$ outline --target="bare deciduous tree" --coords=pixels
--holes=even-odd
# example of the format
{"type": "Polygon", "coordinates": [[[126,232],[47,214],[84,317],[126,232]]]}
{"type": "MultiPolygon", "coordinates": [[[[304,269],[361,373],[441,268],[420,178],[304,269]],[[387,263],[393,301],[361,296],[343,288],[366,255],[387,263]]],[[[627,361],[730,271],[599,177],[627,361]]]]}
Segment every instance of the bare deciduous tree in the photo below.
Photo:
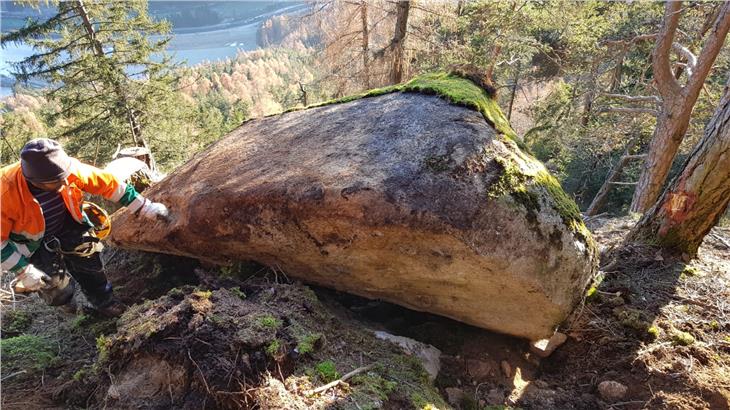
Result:
{"type": "Polygon", "coordinates": [[[727,208],[730,201],[730,78],[728,78],[722,98],[715,113],[706,127],[703,139],[696,146],[684,166],[683,170],[663,193],[658,201],[644,216],[628,236],[628,241],[654,243],[671,250],[681,252],[689,257],[694,257],[704,237],[717,223],[727,208]]]}
{"type": "Polygon", "coordinates": [[[723,44],[730,27],[730,2],[721,5],[699,56],[695,57],[688,49],[676,43],[674,39],[678,25],[682,6],[682,2],[666,2],[663,27],[656,37],[656,43],[652,56],[652,63],[655,82],[662,99],[661,109],[657,118],[657,123],[631,205],[632,212],[644,212],[656,201],[666,180],[672,163],[688,127],[692,111],[705,80],[723,44]],[[682,86],[675,76],[670,59],[672,49],[687,60],[685,71],[688,76],[686,84],[682,86]]]}

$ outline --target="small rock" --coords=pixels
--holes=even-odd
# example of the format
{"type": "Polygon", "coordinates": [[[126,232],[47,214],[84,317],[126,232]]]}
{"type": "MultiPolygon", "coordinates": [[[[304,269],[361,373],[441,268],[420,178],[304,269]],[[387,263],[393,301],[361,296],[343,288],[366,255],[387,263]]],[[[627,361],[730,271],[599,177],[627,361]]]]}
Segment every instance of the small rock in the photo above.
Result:
{"type": "Polygon", "coordinates": [[[536,387],[540,389],[547,389],[549,386],[549,384],[543,380],[537,379],[538,380],[534,380],[532,384],[536,387]]]}
{"type": "Polygon", "coordinates": [[[625,397],[628,389],[626,386],[618,382],[609,380],[601,382],[598,386],[598,390],[601,397],[605,400],[611,402],[619,400],[625,397]]]}
{"type": "Polygon", "coordinates": [[[465,395],[464,391],[461,388],[450,387],[445,389],[447,400],[451,405],[455,406],[459,406],[463,400],[465,395]]]}
{"type": "Polygon", "coordinates": [[[119,400],[120,396],[119,390],[118,390],[114,384],[113,384],[109,386],[107,394],[110,399],[115,400],[119,400]]]}
{"type": "Polygon", "coordinates": [[[503,405],[505,400],[504,392],[501,389],[495,388],[489,391],[486,399],[488,405],[503,405]]]}
{"type": "Polygon", "coordinates": [[[441,367],[440,363],[441,351],[431,345],[420,342],[406,337],[393,335],[382,331],[374,331],[375,335],[378,339],[390,341],[404,349],[408,354],[413,355],[420,359],[426,372],[428,373],[430,381],[435,381],[441,367]]]}
{"type": "Polygon", "coordinates": [[[560,346],[567,341],[567,335],[557,332],[549,339],[543,339],[536,342],[531,343],[530,348],[531,351],[541,358],[545,358],[549,356],[560,346]]]}
{"type": "Polygon", "coordinates": [[[596,399],[597,398],[593,395],[588,393],[583,393],[582,395],[581,393],[580,399],[583,404],[591,404],[595,403],[596,399]]]}
{"type": "Polygon", "coordinates": [[[496,361],[489,359],[483,360],[471,359],[466,362],[468,373],[472,378],[479,380],[484,380],[496,375],[498,371],[499,366],[496,361]]]}
{"type": "Polygon", "coordinates": [[[503,373],[506,378],[510,378],[512,375],[512,371],[511,366],[506,360],[502,360],[500,364],[501,365],[501,369],[503,373]]]}

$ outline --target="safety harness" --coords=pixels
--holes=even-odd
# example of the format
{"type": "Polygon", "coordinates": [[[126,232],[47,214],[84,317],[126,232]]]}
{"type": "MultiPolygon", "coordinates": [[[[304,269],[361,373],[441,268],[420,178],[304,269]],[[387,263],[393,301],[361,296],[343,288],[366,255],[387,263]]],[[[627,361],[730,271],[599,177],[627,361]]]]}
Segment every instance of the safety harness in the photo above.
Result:
{"type": "Polygon", "coordinates": [[[63,250],[59,239],[54,236],[44,241],[43,246],[50,252],[56,252],[65,255],[73,255],[83,257],[88,257],[103,250],[103,245],[100,241],[107,237],[111,231],[111,222],[108,213],[102,208],[96,204],[91,202],[83,202],[82,209],[94,227],[88,233],[83,235],[81,241],[73,250],[63,250]]]}

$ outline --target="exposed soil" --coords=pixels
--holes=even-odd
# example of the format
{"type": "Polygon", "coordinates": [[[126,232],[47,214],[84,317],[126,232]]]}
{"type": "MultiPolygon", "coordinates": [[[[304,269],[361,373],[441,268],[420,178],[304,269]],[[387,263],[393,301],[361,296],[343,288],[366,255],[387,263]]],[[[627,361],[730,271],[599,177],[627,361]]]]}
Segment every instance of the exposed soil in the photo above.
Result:
{"type": "Polygon", "coordinates": [[[289,282],[283,272],[246,264],[228,268],[201,267],[197,262],[174,257],[113,251],[105,255],[118,295],[129,304],[136,303],[119,321],[98,319],[89,314],[67,315],[46,306],[35,295],[3,306],[3,357],[8,357],[5,341],[22,335],[40,336],[53,357],[40,368],[33,368],[32,361],[2,362],[2,408],[204,408],[420,408],[430,404],[438,408],[480,409],[501,406],[541,409],[730,409],[730,245],[730,230],[716,228],[700,250],[699,258],[687,266],[649,248],[624,248],[619,252],[617,246],[634,221],[628,218],[594,220],[590,225],[604,252],[602,280],[562,330],[569,340],[547,359],[540,359],[530,352],[527,341],[496,334],[440,317],[324,289],[312,288],[289,282]],[[390,343],[374,338],[371,329],[381,329],[434,345],[442,351],[441,370],[432,390],[418,361],[390,343]],[[369,370],[321,394],[308,394],[312,389],[357,368],[369,365],[369,370]],[[607,400],[598,391],[599,383],[612,380],[628,387],[624,395],[607,400]]]}

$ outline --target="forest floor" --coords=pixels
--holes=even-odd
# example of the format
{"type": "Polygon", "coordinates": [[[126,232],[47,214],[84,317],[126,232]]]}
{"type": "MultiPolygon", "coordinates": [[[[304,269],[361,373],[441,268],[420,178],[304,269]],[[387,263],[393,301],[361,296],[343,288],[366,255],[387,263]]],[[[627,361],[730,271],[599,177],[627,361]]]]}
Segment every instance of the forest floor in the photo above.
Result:
{"type": "Polygon", "coordinates": [[[604,253],[616,256],[603,262],[602,272],[585,301],[561,329],[569,339],[545,360],[531,354],[528,342],[465,325],[448,319],[342,293],[289,282],[284,272],[268,269],[257,272],[247,265],[224,269],[199,266],[196,262],[171,256],[136,254],[112,249],[105,252],[108,270],[118,295],[133,307],[120,320],[106,320],[87,313],[67,314],[46,306],[35,295],[2,305],[2,390],[0,406],[4,409],[29,408],[115,408],[144,407],[169,408],[236,407],[293,409],[300,408],[438,408],[475,409],[519,408],[536,409],[730,409],[730,228],[715,228],[700,250],[699,258],[686,265],[647,248],[617,248],[634,222],[631,218],[596,219],[589,225],[604,253]],[[382,330],[433,345],[441,351],[441,369],[432,386],[415,356],[373,336],[373,330],[382,330]],[[354,370],[360,373],[318,394],[311,391],[354,370]]]}

